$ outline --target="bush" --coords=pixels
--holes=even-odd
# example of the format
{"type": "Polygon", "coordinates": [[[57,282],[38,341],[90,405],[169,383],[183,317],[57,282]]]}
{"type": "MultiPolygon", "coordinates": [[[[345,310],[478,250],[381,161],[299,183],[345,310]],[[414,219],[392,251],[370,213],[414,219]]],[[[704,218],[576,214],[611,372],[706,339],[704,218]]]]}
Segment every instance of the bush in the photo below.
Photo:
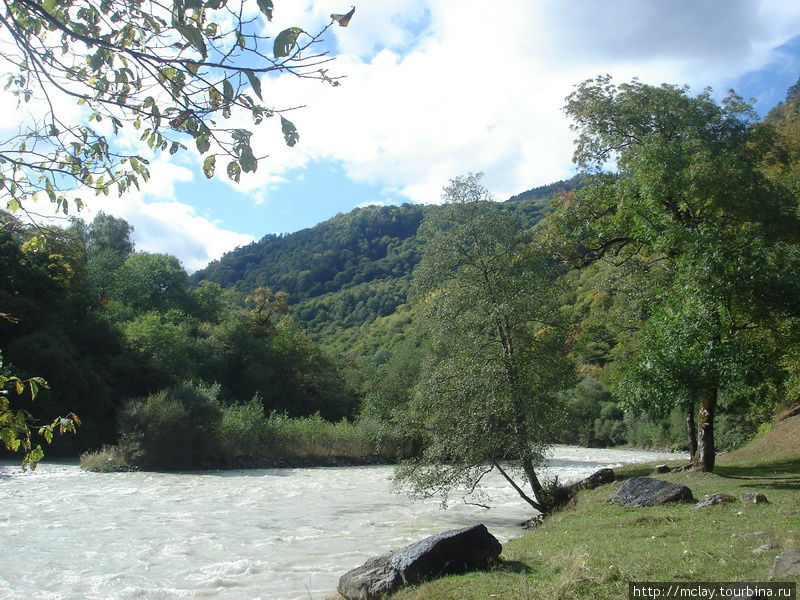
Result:
{"type": "Polygon", "coordinates": [[[219,387],[192,382],[183,382],[143,398],[131,401],[121,413],[120,421],[122,441],[131,447],[131,459],[135,464],[146,468],[171,469],[200,468],[217,464],[221,454],[218,434],[223,411],[218,400],[219,387]]]}

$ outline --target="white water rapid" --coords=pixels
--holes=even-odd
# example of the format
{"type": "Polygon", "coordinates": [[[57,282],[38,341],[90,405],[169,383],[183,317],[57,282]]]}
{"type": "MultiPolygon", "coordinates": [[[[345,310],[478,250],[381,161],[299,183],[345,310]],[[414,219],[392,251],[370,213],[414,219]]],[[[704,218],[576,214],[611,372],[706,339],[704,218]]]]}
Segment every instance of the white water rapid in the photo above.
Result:
{"type": "MultiPolygon", "coordinates": [[[[0,598],[10,600],[161,600],[205,598],[224,600],[316,600],[334,595],[338,577],[367,558],[442,531],[482,522],[502,541],[523,534],[517,524],[531,516],[528,508],[500,477],[487,477],[482,488],[490,495],[492,510],[466,505],[456,496],[447,510],[441,510],[438,501],[413,501],[390,491],[391,467],[304,468],[180,473],[133,473],[95,474],[82,471],[76,464],[44,463],[35,471],[22,473],[18,465],[2,463],[0,471],[0,598]]],[[[556,447],[545,476],[558,474],[561,481],[576,480],[602,467],[675,457],[651,452],[556,447]]]]}

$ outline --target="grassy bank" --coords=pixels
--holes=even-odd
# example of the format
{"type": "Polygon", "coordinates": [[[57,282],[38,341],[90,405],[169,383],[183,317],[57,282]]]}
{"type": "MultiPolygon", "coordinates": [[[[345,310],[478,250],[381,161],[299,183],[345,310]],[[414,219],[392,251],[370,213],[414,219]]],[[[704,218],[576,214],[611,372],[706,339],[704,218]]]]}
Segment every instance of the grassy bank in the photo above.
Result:
{"type": "MultiPolygon", "coordinates": [[[[800,548],[800,415],[778,423],[771,431],[741,450],[720,457],[716,473],[678,472],[658,477],[689,486],[698,500],[707,494],[722,492],[737,497],[736,502],[693,511],[690,503],[640,509],[622,508],[604,502],[618,486],[618,482],[580,493],[566,509],[549,518],[533,532],[504,546],[501,563],[491,572],[448,577],[397,593],[392,600],[464,600],[494,598],[528,600],[591,598],[617,600],[628,597],[628,581],[764,581],[776,554],[786,547],[800,548]],[[747,491],[760,491],[768,497],[769,504],[745,504],[737,498],[747,491]],[[753,552],[768,545],[769,549],[753,552]]],[[[653,465],[637,465],[618,470],[619,477],[651,475],[653,465]]]]}

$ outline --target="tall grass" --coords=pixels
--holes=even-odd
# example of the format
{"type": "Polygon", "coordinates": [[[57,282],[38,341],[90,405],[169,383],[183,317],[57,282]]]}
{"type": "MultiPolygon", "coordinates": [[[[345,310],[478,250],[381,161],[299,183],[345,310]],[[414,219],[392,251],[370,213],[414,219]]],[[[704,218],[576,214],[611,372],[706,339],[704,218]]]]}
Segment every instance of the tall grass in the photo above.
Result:
{"type": "Polygon", "coordinates": [[[259,402],[254,400],[247,404],[230,406],[224,410],[219,432],[221,445],[224,455],[233,463],[251,460],[269,460],[280,462],[327,464],[338,461],[360,463],[392,462],[407,455],[410,448],[409,441],[378,420],[366,418],[352,422],[345,420],[334,422],[327,421],[318,414],[306,417],[292,418],[280,413],[263,414],[259,402]]]}

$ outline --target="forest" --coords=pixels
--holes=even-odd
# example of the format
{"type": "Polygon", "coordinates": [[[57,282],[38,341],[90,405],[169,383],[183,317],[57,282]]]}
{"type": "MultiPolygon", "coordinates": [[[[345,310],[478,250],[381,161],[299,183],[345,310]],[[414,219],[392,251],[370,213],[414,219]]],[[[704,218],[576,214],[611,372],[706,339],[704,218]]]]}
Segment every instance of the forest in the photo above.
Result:
{"type": "Polygon", "coordinates": [[[120,468],[173,468],[337,461],[403,461],[399,473],[418,494],[472,483],[484,467],[517,461],[538,499],[545,494],[534,470],[550,443],[687,449],[696,468],[713,471],[716,452],[739,446],[768,427],[775,410],[798,400],[800,362],[800,225],[798,213],[799,89],[760,121],[749,103],[732,94],[721,102],[674,85],[617,84],[603,76],[578,85],[564,107],[576,127],[576,177],[495,202],[474,173],[454,177],[444,189],[444,204],[363,207],[297,233],[269,237],[231,252],[190,276],[173,256],[136,251],[127,222],[102,213],[89,223],[73,218],[66,227],[32,225],[4,212],[0,229],[0,344],[4,377],[14,405],[43,425],[59,414],[81,422],[74,435],[57,436],[46,452],[109,462],[120,468]]]}

